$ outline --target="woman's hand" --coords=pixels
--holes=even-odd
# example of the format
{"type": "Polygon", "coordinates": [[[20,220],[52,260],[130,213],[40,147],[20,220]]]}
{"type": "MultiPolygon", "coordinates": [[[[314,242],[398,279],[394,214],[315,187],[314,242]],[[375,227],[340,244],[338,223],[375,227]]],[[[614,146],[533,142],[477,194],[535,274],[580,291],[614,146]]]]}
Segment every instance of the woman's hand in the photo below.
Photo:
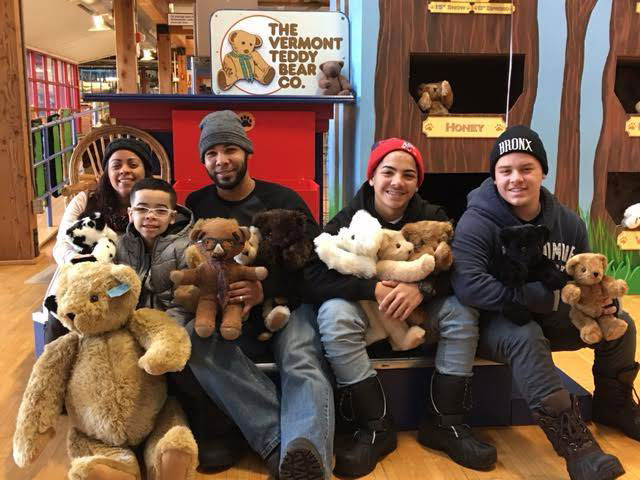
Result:
{"type": "Polygon", "coordinates": [[[407,283],[387,281],[381,283],[386,287],[392,287],[391,292],[387,294],[379,305],[380,310],[387,315],[399,321],[404,321],[423,300],[423,295],[419,290],[417,284],[413,283],[407,283]]]}
{"type": "Polygon", "coordinates": [[[244,304],[242,315],[246,315],[250,310],[254,306],[262,303],[264,299],[264,294],[261,281],[240,281],[229,284],[229,301],[232,303],[244,304]]]}

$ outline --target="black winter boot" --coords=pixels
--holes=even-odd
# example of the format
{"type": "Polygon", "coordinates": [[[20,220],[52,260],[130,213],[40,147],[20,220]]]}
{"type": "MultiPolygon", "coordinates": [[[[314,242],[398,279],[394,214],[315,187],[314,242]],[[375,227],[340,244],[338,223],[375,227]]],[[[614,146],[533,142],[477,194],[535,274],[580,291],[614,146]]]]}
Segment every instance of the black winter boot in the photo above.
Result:
{"type": "Polygon", "coordinates": [[[418,431],[418,441],[424,446],[446,452],[455,462],[465,467],[480,470],[490,469],[497,462],[497,452],[494,446],[477,440],[472,434],[470,427],[464,423],[465,416],[470,412],[472,404],[471,389],[471,378],[441,374],[435,371],[431,380],[425,415],[418,431]]]}
{"type": "Polygon", "coordinates": [[[366,475],[373,471],[378,461],[384,456],[395,450],[397,446],[397,436],[393,427],[391,415],[382,387],[377,376],[374,376],[344,388],[343,405],[346,401],[350,405],[351,415],[358,428],[347,445],[336,452],[335,474],[341,476],[358,477],[366,475]]]}
{"type": "Polygon", "coordinates": [[[543,408],[533,412],[533,416],[543,430],[559,456],[565,458],[568,472],[571,480],[604,480],[615,479],[625,473],[623,467],[615,456],[604,453],[596,441],[581,417],[577,400],[569,395],[566,390],[560,390],[542,399],[543,408]]]}
{"type": "Polygon", "coordinates": [[[249,447],[241,432],[231,419],[210,399],[199,383],[189,367],[179,372],[169,374],[169,390],[176,397],[186,413],[191,430],[198,446],[199,471],[204,472],[219,471],[229,468],[235,464],[249,451],[249,447]]]}
{"type": "Polygon", "coordinates": [[[640,406],[638,402],[640,398],[634,388],[634,381],[640,368],[637,362],[629,368],[622,371],[613,379],[594,375],[595,385],[592,408],[593,421],[620,429],[628,436],[640,442],[640,406]]]}

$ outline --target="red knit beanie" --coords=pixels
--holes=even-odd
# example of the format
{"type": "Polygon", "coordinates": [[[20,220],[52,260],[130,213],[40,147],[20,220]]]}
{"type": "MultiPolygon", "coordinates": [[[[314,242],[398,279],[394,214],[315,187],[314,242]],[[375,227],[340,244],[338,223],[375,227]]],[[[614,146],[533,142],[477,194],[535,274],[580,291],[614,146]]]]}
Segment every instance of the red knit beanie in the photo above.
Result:
{"type": "Polygon", "coordinates": [[[424,177],[424,163],[420,152],[414,145],[407,141],[399,138],[388,138],[377,142],[373,145],[370,154],[367,167],[367,179],[371,179],[377,167],[381,161],[388,153],[399,150],[409,153],[415,160],[417,172],[418,187],[422,184],[424,177]]]}

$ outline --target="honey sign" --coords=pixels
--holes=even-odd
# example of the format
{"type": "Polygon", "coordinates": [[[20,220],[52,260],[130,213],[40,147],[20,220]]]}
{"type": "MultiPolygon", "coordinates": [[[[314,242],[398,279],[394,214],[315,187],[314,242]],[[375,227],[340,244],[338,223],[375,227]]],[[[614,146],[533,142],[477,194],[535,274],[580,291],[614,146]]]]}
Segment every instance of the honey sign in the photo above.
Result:
{"type": "Polygon", "coordinates": [[[630,115],[630,116],[625,125],[625,130],[629,137],[640,137],[640,115],[630,115]]]}
{"type": "Polygon", "coordinates": [[[445,115],[439,116],[434,115],[427,117],[423,122],[422,127],[422,131],[428,138],[496,138],[506,130],[506,124],[501,116],[487,116],[477,117],[465,116],[445,115]]]}

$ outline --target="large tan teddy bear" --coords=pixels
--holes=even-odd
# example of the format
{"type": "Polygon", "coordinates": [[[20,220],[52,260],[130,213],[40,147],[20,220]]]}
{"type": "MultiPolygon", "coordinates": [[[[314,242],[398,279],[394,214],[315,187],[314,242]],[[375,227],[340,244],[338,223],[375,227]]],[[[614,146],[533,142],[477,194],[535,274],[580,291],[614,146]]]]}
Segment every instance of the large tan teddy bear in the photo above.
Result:
{"type": "MultiPolygon", "coordinates": [[[[194,329],[200,337],[208,337],[215,331],[217,314],[221,313],[220,331],[223,338],[229,340],[238,338],[242,330],[242,318],[243,304],[229,303],[228,287],[232,283],[243,280],[264,280],[268,273],[266,268],[240,265],[233,259],[244,250],[246,240],[250,238],[249,228],[240,226],[235,219],[214,218],[197,220],[189,237],[197,243],[202,260],[196,267],[170,272],[170,278],[175,286],[192,285],[199,288],[193,295],[198,297],[195,312],[194,329]]],[[[175,292],[178,299],[184,295],[180,292],[175,292]]]]}
{"type": "Polygon", "coordinates": [[[228,40],[232,47],[232,51],[226,54],[223,59],[222,68],[218,71],[217,78],[218,86],[223,90],[229,90],[238,80],[245,80],[252,82],[255,80],[262,84],[267,85],[272,81],[275,75],[275,69],[266,62],[256,50],[263,45],[261,37],[242,30],[235,30],[230,33],[228,40]]]}
{"type": "Polygon", "coordinates": [[[33,369],[18,412],[16,430],[13,441],[13,456],[17,466],[24,467],[34,462],[55,433],[56,423],[65,405],[70,424],[67,447],[71,463],[68,478],[74,480],[95,479],[136,480],[143,478],[133,448],[144,442],[144,460],[148,478],[159,480],[194,480],[198,457],[197,447],[183,412],[174,400],[168,398],[164,372],[181,371],[189,358],[191,347],[187,332],[164,312],[146,308],[135,311],[141,287],[140,279],[129,266],[87,262],[62,266],[57,291],[59,319],[71,332],[48,344],[33,369]]]}
{"type": "Polygon", "coordinates": [[[603,315],[603,302],[608,298],[613,299],[623,297],[627,290],[627,283],[623,280],[615,279],[604,274],[607,264],[607,259],[603,254],[589,253],[582,253],[572,257],[566,264],[566,272],[574,278],[561,290],[561,299],[572,307],[569,314],[572,323],[580,332],[581,339],[588,344],[594,344],[600,342],[603,338],[608,341],[620,338],[627,331],[627,323],[613,315],[603,315]]]}
{"type": "Polygon", "coordinates": [[[423,112],[430,114],[448,114],[453,102],[453,94],[449,81],[445,80],[444,81],[432,83],[420,83],[417,88],[418,105],[423,112]]]}

